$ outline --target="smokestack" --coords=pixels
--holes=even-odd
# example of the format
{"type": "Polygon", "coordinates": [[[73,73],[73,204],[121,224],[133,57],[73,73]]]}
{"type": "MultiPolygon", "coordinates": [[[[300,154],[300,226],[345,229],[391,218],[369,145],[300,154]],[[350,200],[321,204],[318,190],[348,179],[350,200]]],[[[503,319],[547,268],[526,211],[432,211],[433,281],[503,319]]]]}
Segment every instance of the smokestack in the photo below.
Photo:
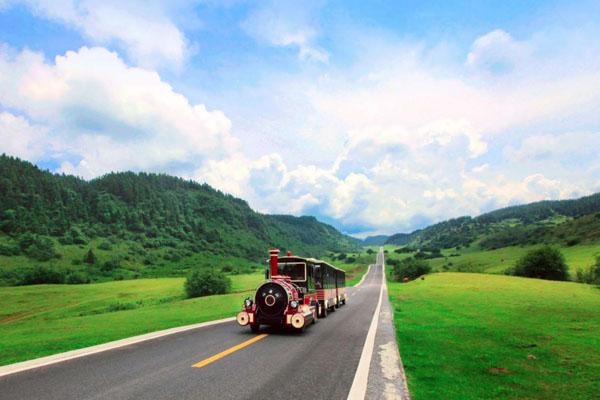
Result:
{"type": "Polygon", "coordinates": [[[288,256],[286,257],[291,257],[292,256],[292,252],[289,250],[288,250],[286,255],[288,256]]]}
{"type": "Polygon", "coordinates": [[[269,251],[270,261],[270,272],[271,276],[279,275],[278,274],[278,261],[279,249],[272,249],[269,251]]]}

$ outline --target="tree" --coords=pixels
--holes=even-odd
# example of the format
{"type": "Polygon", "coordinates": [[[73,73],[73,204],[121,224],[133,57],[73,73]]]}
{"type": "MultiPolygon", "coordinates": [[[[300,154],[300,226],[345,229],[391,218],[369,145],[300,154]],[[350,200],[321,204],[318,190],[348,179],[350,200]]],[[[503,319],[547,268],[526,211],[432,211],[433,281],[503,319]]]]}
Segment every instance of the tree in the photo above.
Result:
{"type": "Polygon", "coordinates": [[[83,261],[86,263],[90,265],[94,265],[97,261],[97,258],[92,249],[90,248],[84,257],[83,261]]]}
{"type": "Polygon", "coordinates": [[[431,267],[428,262],[421,259],[411,257],[405,259],[401,261],[397,264],[393,266],[392,275],[392,279],[395,281],[403,281],[406,279],[412,280],[427,274],[431,272],[431,267]]]}
{"type": "Polygon", "coordinates": [[[576,270],[576,281],[583,283],[591,284],[600,285],[600,256],[597,256],[596,259],[595,264],[588,269],[584,269],[580,268],[576,270]]]}
{"type": "Polygon", "coordinates": [[[48,284],[59,284],[64,282],[65,278],[64,271],[58,269],[50,266],[39,265],[34,267],[25,269],[23,272],[20,281],[16,284],[21,285],[48,284]]]}
{"type": "Polygon", "coordinates": [[[48,261],[58,256],[54,248],[54,244],[51,239],[42,236],[32,235],[24,235],[19,243],[20,247],[29,258],[39,261],[48,261]]]}
{"type": "Polygon", "coordinates": [[[590,283],[600,285],[600,256],[597,256],[596,259],[595,264],[591,267],[589,272],[590,274],[590,283]]]}
{"type": "Polygon", "coordinates": [[[194,270],[187,278],[185,282],[185,289],[186,293],[189,298],[227,293],[230,289],[231,283],[230,279],[222,273],[209,270],[194,270]]]}
{"type": "Polygon", "coordinates": [[[564,257],[560,251],[549,246],[530,251],[517,261],[514,270],[514,275],[535,278],[553,280],[567,280],[568,272],[568,268],[564,257]]]}

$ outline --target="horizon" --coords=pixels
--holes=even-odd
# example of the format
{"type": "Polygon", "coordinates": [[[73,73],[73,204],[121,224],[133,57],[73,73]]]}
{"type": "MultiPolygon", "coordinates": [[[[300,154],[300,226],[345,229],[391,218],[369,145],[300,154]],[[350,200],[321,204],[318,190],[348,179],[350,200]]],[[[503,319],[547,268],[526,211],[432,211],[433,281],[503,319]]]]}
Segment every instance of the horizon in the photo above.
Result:
{"type": "Polygon", "coordinates": [[[595,150],[600,147],[600,23],[598,2],[536,1],[525,4],[515,1],[474,4],[457,0],[438,5],[409,1],[399,3],[315,1],[296,7],[293,2],[212,1],[142,2],[0,0],[0,152],[26,160],[43,169],[92,179],[113,171],[163,173],[203,183],[247,201],[252,209],[262,213],[312,216],[356,238],[385,234],[408,233],[451,218],[480,215],[500,208],[539,201],[573,199],[600,192],[600,165],[595,150]]]}

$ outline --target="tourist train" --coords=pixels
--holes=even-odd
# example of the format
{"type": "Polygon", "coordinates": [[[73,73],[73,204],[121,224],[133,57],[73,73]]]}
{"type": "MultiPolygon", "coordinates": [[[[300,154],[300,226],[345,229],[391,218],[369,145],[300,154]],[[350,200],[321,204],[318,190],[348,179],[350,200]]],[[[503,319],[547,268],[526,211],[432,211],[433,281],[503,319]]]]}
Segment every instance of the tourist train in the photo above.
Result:
{"type": "Polygon", "coordinates": [[[249,325],[252,331],[258,331],[261,325],[267,325],[288,328],[298,331],[303,331],[305,327],[321,318],[326,318],[328,314],[346,303],[347,299],[345,287],[345,272],[322,260],[294,256],[288,251],[286,256],[280,257],[278,249],[271,249],[269,253],[269,259],[265,282],[258,287],[254,299],[248,298],[244,301],[243,309],[237,316],[237,322],[243,326],[249,325]]]}

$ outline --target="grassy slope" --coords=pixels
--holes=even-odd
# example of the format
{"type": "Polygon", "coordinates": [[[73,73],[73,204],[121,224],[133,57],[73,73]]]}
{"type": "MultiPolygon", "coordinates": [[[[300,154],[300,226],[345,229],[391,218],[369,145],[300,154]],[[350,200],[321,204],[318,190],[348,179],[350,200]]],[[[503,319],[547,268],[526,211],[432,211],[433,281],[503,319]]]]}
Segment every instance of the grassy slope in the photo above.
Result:
{"type": "MultiPolygon", "coordinates": [[[[428,260],[435,271],[443,271],[480,272],[500,274],[509,268],[514,266],[517,260],[530,250],[540,247],[539,245],[534,245],[530,246],[517,246],[501,248],[496,250],[482,250],[474,248],[462,249],[459,251],[452,249],[441,251],[447,257],[428,260]],[[452,254],[461,254],[458,256],[449,256],[452,254]]],[[[596,255],[600,255],[600,243],[593,244],[585,244],[568,247],[558,247],[564,255],[572,275],[579,268],[587,269],[594,264],[596,255]]],[[[394,253],[395,246],[385,246],[388,251],[386,258],[402,259],[413,254],[400,254],[394,253]]]]}
{"type": "MultiPolygon", "coordinates": [[[[443,265],[452,262],[454,268],[462,268],[467,271],[477,272],[498,273],[502,273],[508,268],[514,266],[517,260],[529,251],[540,246],[526,246],[508,247],[490,251],[480,250],[472,250],[468,249],[460,253],[460,257],[448,257],[448,260],[440,258],[432,260],[431,265],[436,269],[441,269],[443,265]]],[[[587,244],[568,247],[558,247],[564,256],[572,274],[578,268],[587,268],[594,263],[596,255],[600,255],[600,244],[587,244]]],[[[450,250],[444,253],[452,253],[450,250]]]]}
{"type": "Polygon", "coordinates": [[[84,285],[43,285],[0,288],[0,365],[11,363],[61,352],[162,329],[232,316],[239,310],[244,297],[264,279],[262,274],[232,276],[232,290],[237,293],[193,299],[184,299],[183,278],[144,279],[84,285]]]}
{"type": "MultiPolygon", "coordinates": [[[[93,280],[99,282],[113,280],[115,275],[119,275],[126,279],[130,279],[136,276],[147,277],[185,276],[192,267],[210,267],[218,270],[225,266],[233,267],[244,273],[248,273],[253,270],[262,270],[262,266],[258,263],[235,257],[205,253],[196,253],[189,256],[183,256],[179,261],[173,261],[165,258],[172,249],[166,248],[146,250],[146,255],[141,255],[130,252],[128,248],[136,243],[129,241],[123,241],[116,244],[111,244],[111,250],[103,250],[97,247],[102,243],[107,243],[107,239],[95,239],[84,245],[63,245],[54,240],[55,247],[61,258],[43,262],[33,260],[23,255],[17,256],[6,256],[0,255],[0,275],[4,273],[17,272],[25,268],[40,265],[51,265],[63,270],[71,270],[87,272],[93,280]],[[119,258],[121,266],[119,270],[103,275],[99,269],[104,262],[119,258]],[[92,249],[98,260],[96,265],[93,269],[82,261],[88,249],[92,249]],[[152,257],[154,261],[152,265],[144,265],[144,258],[152,257]]],[[[9,239],[6,235],[0,234],[0,244],[7,243],[9,239]]]]}
{"type": "Polygon", "coordinates": [[[600,289],[587,285],[483,274],[443,273],[426,276],[426,280],[418,280],[407,284],[389,283],[389,292],[394,308],[395,322],[400,349],[407,373],[410,390],[415,400],[440,398],[449,399],[595,399],[600,391],[599,373],[600,361],[600,289]]]}

